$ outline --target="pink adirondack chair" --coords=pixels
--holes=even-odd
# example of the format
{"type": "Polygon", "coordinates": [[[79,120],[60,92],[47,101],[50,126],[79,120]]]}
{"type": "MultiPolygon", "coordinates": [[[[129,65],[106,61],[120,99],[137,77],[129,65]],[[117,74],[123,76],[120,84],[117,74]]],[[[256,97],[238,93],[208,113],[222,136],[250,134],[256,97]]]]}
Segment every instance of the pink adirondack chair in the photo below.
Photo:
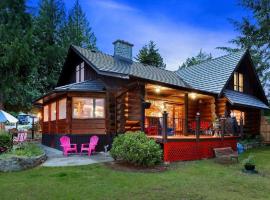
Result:
{"type": "Polygon", "coordinates": [[[62,136],[60,139],[61,146],[63,149],[63,153],[66,157],[67,156],[69,152],[73,152],[77,153],[77,144],[71,144],[70,142],[70,138],[67,136],[62,136]]]}
{"type": "Polygon", "coordinates": [[[13,138],[13,142],[17,142],[20,143],[26,141],[27,137],[27,132],[18,132],[18,133],[17,137],[15,137],[13,138]]]}
{"type": "Polygon", "coordinates": [[[81,147],[81,155],[83,151],[87,151],[88,152],[88,156],[92,155],[91,154],[91,152],[95,151],[95,149],[97,145],[99,138],[97,136],[93,136],[90,138],[90,142],[88,143],[82,144],[81,147]]]}

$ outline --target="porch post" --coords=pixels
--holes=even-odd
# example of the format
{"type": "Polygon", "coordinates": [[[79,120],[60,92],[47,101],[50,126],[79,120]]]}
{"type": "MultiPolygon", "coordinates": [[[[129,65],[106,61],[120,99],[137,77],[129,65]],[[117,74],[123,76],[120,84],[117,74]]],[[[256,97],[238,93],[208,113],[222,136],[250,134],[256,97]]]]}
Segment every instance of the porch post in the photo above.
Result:
{"type": "Polygon", "coordinates": [[[188,93],[185,93],[184,100],[184,129],[183,131],[184,135],[188,135],[188,93]]]}
{"type": "Polygon", "coordinates": [[[141,125],[141,131],[143,131],[144,133],[145,127],[145,107],[143,103],[145,100],[145,85],[143,85],[140,87],[140,91],[141,95],[140,93],[141,99],[141,122],[140,127],[141,125]]]}
{"type": "Polygon", "coordinates": [[[196,140],[198,143],[200,136],[200,113],[198,113],[200,112],[196,113],[196,128],[195,132],[196,136],[196,140]]]}
{"type": "Polygon", "coordinates": [[[221,119],[221,140],[223,141],[224,140],[225,128],[225,119],[227,118],[223,117],[221,119]]]}
{"type": "Polygon", "coordinates": [[[66,131],[69,135],[71,133],[72,125],[72,99],[71,97],[67,95],[66,108],[66,131]]]}
{"type": "Polygon", "coordinates": [[[240,120],[240,136],[243,140],[244,133],[243,135],[243,118],[241,113],[240,120]]]}
{"type": "Polygon", "coordinates": [[[163,142],[166,142],[167,140],[167,120],[168,114],[165,110],[162,115],[163,116],[162,125],[162,136],[163,142]]]}

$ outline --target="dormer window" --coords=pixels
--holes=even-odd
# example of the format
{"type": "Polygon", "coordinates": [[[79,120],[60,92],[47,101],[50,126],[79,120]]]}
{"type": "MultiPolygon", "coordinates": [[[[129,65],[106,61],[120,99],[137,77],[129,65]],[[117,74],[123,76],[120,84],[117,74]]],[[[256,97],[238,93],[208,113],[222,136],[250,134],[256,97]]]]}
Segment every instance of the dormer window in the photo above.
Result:
{"type": "Polygon", "coordinates": [[[236,91],[243,92],[243,74],[238,72],[235,72],[234,75],[234,90],[236,91]]]}
{"type": "Polygon", "coordinates": [[[81,82],[83,82],[85,80],[84,73],[84,62],[83,62],[77,66],[76,67],[76,83],[81,82]]]}

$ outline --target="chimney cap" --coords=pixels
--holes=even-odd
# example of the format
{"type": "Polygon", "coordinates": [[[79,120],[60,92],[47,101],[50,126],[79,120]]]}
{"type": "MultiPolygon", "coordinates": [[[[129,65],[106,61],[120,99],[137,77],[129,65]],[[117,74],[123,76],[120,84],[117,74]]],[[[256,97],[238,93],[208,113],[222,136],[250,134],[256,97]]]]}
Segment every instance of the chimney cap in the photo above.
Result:
{"type": "Polygon", "coordinates": [[[134,45],[128,42],[123,40],[118,39],[112,43],[115,45],[117,43],[122,43],[130,46],[133,47],[134,45]]]}

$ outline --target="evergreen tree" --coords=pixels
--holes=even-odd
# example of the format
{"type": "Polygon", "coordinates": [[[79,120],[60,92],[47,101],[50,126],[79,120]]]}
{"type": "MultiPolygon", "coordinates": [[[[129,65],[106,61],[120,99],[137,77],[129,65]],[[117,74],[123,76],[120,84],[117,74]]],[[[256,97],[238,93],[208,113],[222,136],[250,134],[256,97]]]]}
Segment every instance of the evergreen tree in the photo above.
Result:
{"type": "Polygon", "coordinates": [[[270,0],[241,0],[240,5],[244,8],[249,10],[252,14],[252,18],[243,17],[241,21],[230,20],[235,27],[239,34],[236,38],[229,42],[233,44],[238,48],[222,47],[218,47],[228,52],[233,52],[243,48],[250,49],[251,54],[259,76],[264,86],[268,83],[270,75],[269,73],[270,63],[270,0]]]}
{"type": "Polygon", "coordinates": [[[151,40],[148,44],[143,46],[141,50],[139,50],[139,52],[136,58],[135,59],[141,63],[154,66],[160,68],[164,68],[167,66],[163,63],[163,59],[160,54],[158,48],[156,48],[156,44],[152,41],[151,40]]]}
{"type": "Polygon", "coordinates": [[[83,47],[91,49],[96,49],[96,38],[94,33],[92,30],[84,12],[83,11],[80,4],[79,5],[79,0],[76,0],[76,1],[72,9],[70,10],[65,28],[65,42],[66,46],[68,46],[72,44],[83,47]]]}
{"type": "Polygon", "coordinates": [[[39,11],[37,16],[35,20],[35,33],[36,49],[37,55],[39,59],[39,66],[38,70],[39,74],[39,79],[41,87],[39,88],[42,93],[46,93],[55,87],[66,55],[67,49],[64,45],[63,36],[65,21],[65,13],[64,4],[62,0],[41,0],[39,6],[39,11]]]}
{"type": "Polygon", "coordinates": [[[0,107],[11,111],[26,110],[30,108],[34,97],[35,99],[39,94],[36,88],[38,84],[36,77],[36,68],[37,62],[33,48],[32,20],[31,15],[26,12],[25,0],[2,0],[0,4],[0,80],[0,107]]]}
{"type": "Polygon", "coordinates": [[[202,48],[197,55],[193,57],[189,58],[185,59],[187,60],[178,68],[184,68],[194,65],[199,64],[205,61],[211,60],[212,59],[212,55],[202,51],[202,48]]]}

